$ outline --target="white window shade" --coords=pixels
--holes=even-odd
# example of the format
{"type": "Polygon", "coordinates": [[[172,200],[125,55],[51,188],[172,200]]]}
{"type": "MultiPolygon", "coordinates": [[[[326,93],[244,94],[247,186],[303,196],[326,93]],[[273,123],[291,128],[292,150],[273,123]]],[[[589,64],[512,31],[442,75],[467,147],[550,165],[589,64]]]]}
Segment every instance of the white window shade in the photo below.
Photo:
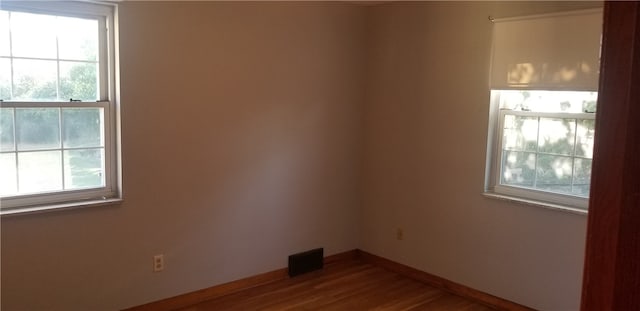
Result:
{"type": "Polygon", "coordinates": [[[602,10],[597,9],[558,14],[533,16],[516,18],[498,19],[494,21],[494,40],[491,76],[491,89],[519,89],[597,91],[598,87],[600,49],[602,22],[602,10]]]}

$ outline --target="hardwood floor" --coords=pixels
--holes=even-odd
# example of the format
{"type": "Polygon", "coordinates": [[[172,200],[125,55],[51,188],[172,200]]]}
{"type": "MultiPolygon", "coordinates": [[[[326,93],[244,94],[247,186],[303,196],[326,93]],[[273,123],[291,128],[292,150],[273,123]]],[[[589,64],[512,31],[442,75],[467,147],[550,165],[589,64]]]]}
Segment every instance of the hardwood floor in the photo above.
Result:
{"type": "Polygon", "coordinates": [[[180,310],[185,311],[220,310],[445,310],[489,311],[494,309],[445,292],[438,289],[376,266],[356,260],[330,263],[322,270],[256,287],[206,301],[180,310]]]}

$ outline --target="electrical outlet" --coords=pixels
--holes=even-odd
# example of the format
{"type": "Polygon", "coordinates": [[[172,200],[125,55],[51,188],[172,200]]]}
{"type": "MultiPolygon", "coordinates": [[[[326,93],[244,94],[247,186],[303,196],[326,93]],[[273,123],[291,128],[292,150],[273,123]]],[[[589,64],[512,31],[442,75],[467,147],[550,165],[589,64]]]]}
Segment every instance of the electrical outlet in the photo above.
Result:
{"type": "Polygon", "coordinates": [[[402,228],[397,228],[396,233],[396,239],[399,240],[403,240],[404,236],[404,233],[402,228]]]}
{"type": "Polygon", "coordinates": [[[162,254],[157,255],[153,256],[153,271],[155,272],[159,272],[164,270],[164,255],[162,254]]]}

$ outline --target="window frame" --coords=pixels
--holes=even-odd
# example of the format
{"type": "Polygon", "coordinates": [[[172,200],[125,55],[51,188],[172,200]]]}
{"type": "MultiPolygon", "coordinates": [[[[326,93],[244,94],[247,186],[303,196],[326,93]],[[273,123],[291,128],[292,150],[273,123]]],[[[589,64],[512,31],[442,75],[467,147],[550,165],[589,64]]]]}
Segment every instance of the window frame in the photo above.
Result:
{"type": "Polygon", "coordinates": [[[0,9],[9,11],[42,14],[70,17],[94,19],[98,20],[98,99],[94,101],[13,101],[9,100],[0,102],[0,108],[41,108],[45,107],[62,108],[75,108],[79,107],[102,108],[104,120],[104,150],[105,182],[104,187],[72,190],[61,190],[32,194],[19,195],[2,198],[0,204],[0,215],[10,215],[73,207],[101,205],[122,201],[122,176],[120,152],[120,127],[119,82],[117,46],[117,4],[102,4],[86,2],[46,2],[6,1],[0,3],[0,9]]]}
{"type": "MultiPolygon", "coordinates": [[[[492,150],[489,154],[491,160],[489,174],[488,192],[517,199],[530,200],[535,203],[557,205],[570,208],[576,208],[580,210],[586,210],[588,206],[589,197],[585,197],[535,189],[501,184],[502,166],[502,162],[504,158],[504,119],[507,114],[533,116],[540,118],[544,117],[551,118],[557,117],[571,119],[596,119],[597,113],[547,112],[525,111],[505,109],[499,109],[499,90],[492,90],[492,109],[498,110],[491,125],[494,134],[492,150]]],[[[572,154],[570,158],[580,158],[572,154]]],[[[539,154],[537,150],[531,153],[539,154]]]]}

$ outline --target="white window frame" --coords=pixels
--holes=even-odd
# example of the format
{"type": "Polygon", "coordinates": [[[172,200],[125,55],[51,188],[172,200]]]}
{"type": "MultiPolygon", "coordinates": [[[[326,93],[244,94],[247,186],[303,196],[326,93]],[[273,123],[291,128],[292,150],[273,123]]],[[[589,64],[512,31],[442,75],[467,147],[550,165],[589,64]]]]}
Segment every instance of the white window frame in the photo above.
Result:
{"type": "MultiPolygon", "coordinates": [[[[498,109],[497,115],[493,119],[491,126],[494,134],[493,145],[493,149],[489,154],[491,160],[490,167],[490,176],[488,188],[489,192],[509,198],[532,200],[528,202],[556,206],[561,206],[567,208],[576,208],[580,210],[586,210],[588,206],[588,197],[560,193],[510,185],[505,185],[501,184],[501,180],[504,145],[503,139],[504,135],[504,120],[506,115],[533,116],[533,117],[579,119],[595,119],[597,113],[561,113],[541,112],[523,111],[503,109],[498,109]]],[[[499,97],[494,95],[497,98],[492,98],[495,106],[499,105],[499,97]]],[[[572,154],[571,158],[580,158],[572,154]]],[[[538,154],[538,151],[532,153],[538,154]]]]}
{"type": "Polygon", "coordinates": [[[98,100],[94,102],[30,102],[4,101],[0,103],[1,108],[44,108],[48,107],[61,108],[89,107],[103,109],[104,129],[105,183],[104,187],[81,190],[66,190],[13,196],[0,199],[0,215],[10,215],[77,207],[109,204],[121,201],[122,197],[122,189],[120,147],[120,127],[119,84],[117,48],[117,6],[113,4],[104,4],[85,2],[62,2],[2,1],[0,5],[0,9],[11,11],[95,19],[99,21],[99,74],[98,78],[99,84],[98,100]]]}

